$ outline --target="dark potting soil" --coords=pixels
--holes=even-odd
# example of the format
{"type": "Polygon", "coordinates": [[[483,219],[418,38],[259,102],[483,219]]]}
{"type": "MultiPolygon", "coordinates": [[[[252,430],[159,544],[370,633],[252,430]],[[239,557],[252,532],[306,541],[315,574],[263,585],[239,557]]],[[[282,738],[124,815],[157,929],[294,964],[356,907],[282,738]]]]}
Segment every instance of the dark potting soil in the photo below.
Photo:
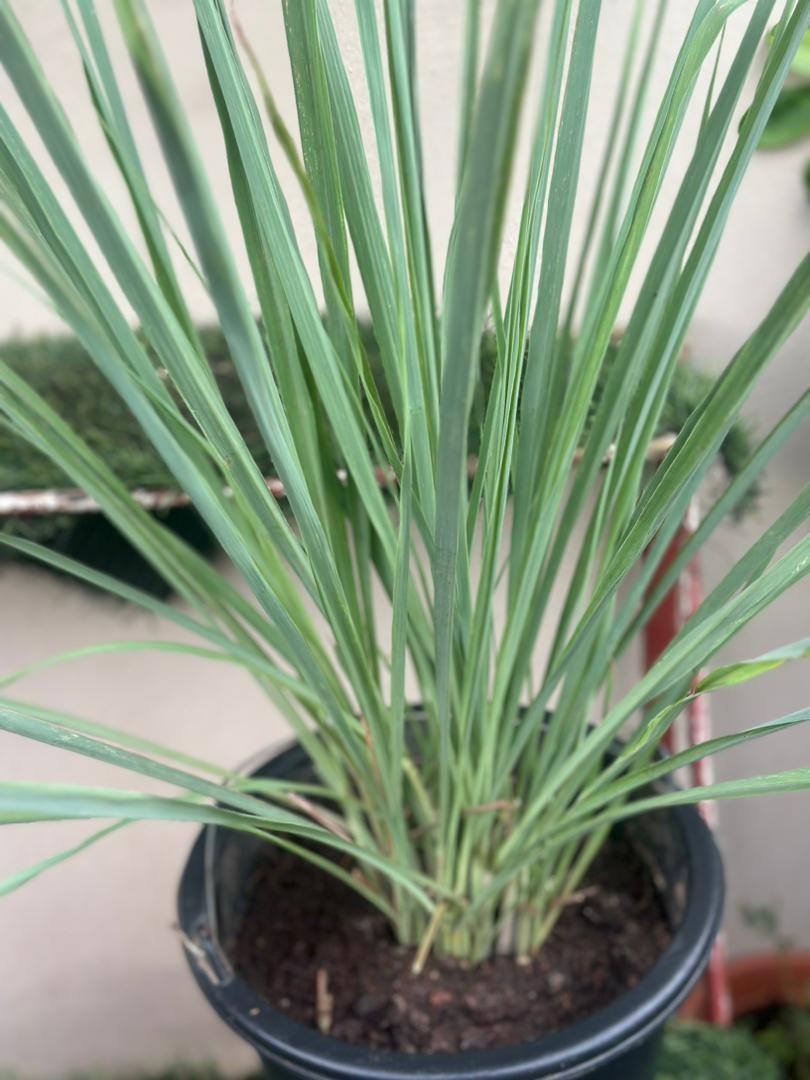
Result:
{"type": "Polygon", "coordinates": [[[229,951],[238,972],[270,1003],[303,1024],[317,1028],[319,1001],[322,1028],[328,1024],[329,1034],[345,1042],[404,1052],[453,1052],[515,1045],[558,1030],[591,1015],[639,982],[671,941],[671,931],[649,869],[626,841],[614,838],[596,860],[575,901],[566,906],[550,938],[538,956],[524,966],[505,956],[496,956],[471,969],[452,961],[431,959],[420,977],[411,973],[414,952],[395,943],[384,917],[341,882],[286,852],[269,847],[254,872],[247,898],[244,918],[229,951]]]}

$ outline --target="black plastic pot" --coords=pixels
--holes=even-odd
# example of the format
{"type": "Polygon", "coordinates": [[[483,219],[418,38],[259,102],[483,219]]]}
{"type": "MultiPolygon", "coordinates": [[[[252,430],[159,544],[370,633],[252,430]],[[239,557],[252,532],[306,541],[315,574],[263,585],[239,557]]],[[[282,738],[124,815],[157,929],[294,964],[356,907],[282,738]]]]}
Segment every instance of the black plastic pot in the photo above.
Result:
{"type": "MultiPolygon", "coordinates": [[[[511,1048],[454,1054],[416,1055],[377,1051],[339,1042],[295,1022],[271,1006],[233,970],[226,955],[241,913],[245,886],[263,841],[207,826],[197,839],[183,874],[179,892],[179,921],[185,936],[186,955],[197,982],[219,1015],[258,1051],[269,1077],[279,1080],[404,1080],[425,1077],[434,1080],[570,1080],[582,1076],[600,1080],[652,1080],[662,1028],[697,982],[706,965],[722,914],[724,883],[721,860],[713,838],[694,808],[686,807],[646,815],[623,826],[646,859],[653,864],[675,933],[670,947],[640,983],[603,1010],[561,1032],[511,1048]]],[[[298,779],[307,773],[307,757],[296,745],[271,758],[255,775],[298,779]]]]}

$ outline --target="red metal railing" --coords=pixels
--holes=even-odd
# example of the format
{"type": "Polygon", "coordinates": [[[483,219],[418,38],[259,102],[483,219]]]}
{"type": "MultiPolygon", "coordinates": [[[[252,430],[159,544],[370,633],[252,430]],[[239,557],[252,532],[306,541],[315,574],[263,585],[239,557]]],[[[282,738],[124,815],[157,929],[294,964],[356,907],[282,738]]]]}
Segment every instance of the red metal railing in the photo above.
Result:
{"type": "MultiPolygon", "coordinates": [[[[700,565],[697,557],[687,567],[676,584],[663,600],[647,624],[644,636],[644,662],[648,670],[703,601],[703,585],[700,565]]],[[[708,1019],[717,1025],[728,1026],[733,1018],[726,968],[725,944],[721,933],[714,947],[706,975],[708,1019]]],[[[704,695],[694,699],[687,708],[683,727],[679,732],[672,728],[665,738],[666,749],[673,751],[679,738],[691,746],[700,745],[710,737],[711,723],[708,701],[704,695]]],[[[651,593],[694,532],[698,521],[697,503],[693,503],[689,514],[673,540],[649,587],[651,593]]],[[[691,768],[691,781],[696,786],[707,786],[714,778],[712,760],[707,758],[695,762],[691,768]]],[[[717,824],[716,808],[713,803],[704,802],[699,808],[708,825],[714,829],[717,824]]]]}

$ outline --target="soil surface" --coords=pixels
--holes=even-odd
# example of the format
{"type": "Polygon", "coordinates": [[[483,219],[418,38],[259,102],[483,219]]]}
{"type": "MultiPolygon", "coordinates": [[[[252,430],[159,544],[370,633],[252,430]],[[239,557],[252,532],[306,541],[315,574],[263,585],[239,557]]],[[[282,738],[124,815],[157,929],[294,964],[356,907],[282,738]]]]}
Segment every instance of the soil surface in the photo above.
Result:
{"type": "Polygon", "coordinates": [[[671,941],[671,932],[649,870],[625,840],[613,839],[595,862],[575,902],[566,907],[542,952],[524,967],[507,956],[495,956],[472,970],[452,961],[431,959],[419,978],[410,973],[414,952],[396,944],[383,916],[340,882],[290,854],[269,846],[253,877],[242,924],[229,951],[237,970],[268,1002],[303,1024],[318,1027],[318,1000],[323,1024],[336,1039],[386,1050],[440,1053],[515,1045],[558,1030],[591,1015],[639,982],[671,941]]]}

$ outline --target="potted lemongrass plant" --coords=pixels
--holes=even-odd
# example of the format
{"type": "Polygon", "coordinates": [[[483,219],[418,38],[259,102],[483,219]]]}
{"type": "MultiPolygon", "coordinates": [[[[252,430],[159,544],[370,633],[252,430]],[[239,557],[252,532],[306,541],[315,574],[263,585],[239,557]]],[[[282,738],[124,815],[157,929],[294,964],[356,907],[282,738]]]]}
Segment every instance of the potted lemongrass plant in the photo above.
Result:
{"type": "Polygon", "coordinates": [[[205,360],[93,0],[62,4],[100,120],[135,207],[140,237],[131,236],[110,205],[8,1],[0,1],[0,63],[41,141],[31,146],[5,110],[0,115],[0,233],[132,412],[252,593],[252,601],[141,508],[102,460],[19,375],[0,363],[2,419],[61,465],[179,593],[182,611],[21,539],[0,538],[196,632],[204,652],[245,667],[289,721],[298,744],[246,777],[50,710],[2,701],[0,728],[166,783],[163,794],[2,781],[0,821],[102,818],[108,831],[135,820],[186,820],[205,826],[180,885],[180,919],[191,969],[215,1008],[258,1049],[273,1077],[650,1077],[658,1032],[699,976],[719,921],[723,879],[716,848],[691,803],[810,787],[810,769],[681,791],[666,779],[684,764],[810,719],[810,708],[662,759],[659,742],[693,696],[753,678],[808,653],[806,640],[711,671],[712,658],[767,605],[810,572],[810,537],[791,540],[810,510],[804,491],[718,584],[664,653],[628,693],[611,693],[612,670],[683,568],[809,414],[806,394],[765,437],[674,562],[657,576],[665,551],[748,394],[810,307],[810,258],[796,268],[759,327],[731,359],[654,471],[646,449],[739,186],[810,19],[810,0],[697,0],[649,124],[643,106],[669,5],[638,4],[601,177],[580,253],[571,241],[602,5],[598,0],[498,0],[486,35],[478,2],[468,3],[455,218],[440,282],[435,270],[422,168],[413,0],[356,0],[362,67],[350,77],[328,0],[286,0],[282,5],[298,110],[300,149],[274,102],[272,85],[220,0],[191,0],[250,268],[245,281],[143,0],[111,4],[150,110],[203,278],[286,500],[277,502],[224,404],[205,360]],[[326,314],[324,319],[275,166],[284,155],[310,211],[326,314]],[[480,380],[478,339],[491,319],[497,352],[473,467],[468,458],[468,423],[480,380]],[[373,379],[358,327],[355,264],[380,351],[382,379],[373,379]],[[504,223],[511,193],[523,193],[516,246],[503,271],[504,223]],[[38,159],[46,153],[84,221],[81,234],[38,159]],[[522,119],[534,124],[527,175],[515,167],[522,119]],[[740,37],[716,59],[727,22],[739,8],[740,37]],[[373,131],[363,140],[356,98],[360,79],[373,131]],[[769,52],[750,87],[762,40],[778,15],[769,52]],[[550,626],[550,648],[537,660],[538,634],[550,626]],[[543,59],[539,93],[532,93],[535,52],[543,59]],[[617,349],[610,344],[621,309],[626,326],[617,349]],[[675,148],[686,144],[686,170],[675,170],[675,148]]]}

